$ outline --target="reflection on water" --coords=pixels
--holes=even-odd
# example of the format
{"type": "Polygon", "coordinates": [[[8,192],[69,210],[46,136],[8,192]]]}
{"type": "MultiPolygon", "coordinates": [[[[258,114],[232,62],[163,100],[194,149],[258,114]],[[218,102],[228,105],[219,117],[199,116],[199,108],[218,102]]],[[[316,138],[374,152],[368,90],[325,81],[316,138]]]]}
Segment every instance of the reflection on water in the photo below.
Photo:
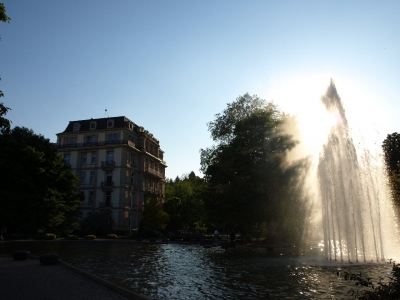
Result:
{"type": "MultiPolygon", "coordinates": [[[[226,251],[216,251],[212,248],[205,249],[198,245],[156,244],[147,244],[104,242],[67,242],[36,242],[0,244],[0,253],[11,253],[15,250],[26,249],[37,255],[49,252],[56,252],[61,259],[88,272],[132,291],[158,299],[265,299],[269,294],[272,299],[290,297],[297,299],[354,299],[349,296],[348,291],[355,287],[353,282],[347,282],[338,278],[331,272],[339,267],[331,262],[327,262],[314,258],[272,257],[262,250],[239,247],[226,251]]],[[[376,281],[390,272],[388,264],[374,264],[348,264],[341,267],[353,273],[361,272],[376,281]]]]}

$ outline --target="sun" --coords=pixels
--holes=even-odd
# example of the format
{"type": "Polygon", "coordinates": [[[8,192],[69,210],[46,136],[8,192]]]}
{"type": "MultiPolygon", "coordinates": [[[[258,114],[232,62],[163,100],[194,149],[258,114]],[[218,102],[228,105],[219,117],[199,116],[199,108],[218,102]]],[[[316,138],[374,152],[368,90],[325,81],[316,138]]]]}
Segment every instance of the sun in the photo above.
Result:
{"type": "Polygon", "coordinates": [[[353,79],[331,74],[315,73],[317,74],[299,75],[280,77],[270,84],[266,99],[275,103],[283,112],[296,116],[301,134],[297,134],[294,138],[301,141],[296,151],[304,157],[310,155],[317,159],[333,127],[342,124],[342,116],[337,112],[328,112],[322,103],[320,98],[325,94],[332,78],[333,82],[334,81],[345,111],[345,116],[348,121],[348,126],[355,144],[360,145],[375,153],[379,154],[381,150],[381,143],[388,132],[385,130],[385,126],[388,122],[387,115],[381,106],[378,98],[368,91],[368,87],[364,87],[353,79]]]}
{"type": "Polygon", "coordinates": [[[295,139],[300,139],[304,151],[311,155],[318,155],[323,145],[326,141],[332,127],[337,125],[340,119],[337,114],[327,112],[320,99],[324,94],[330,82],[330,76],[321,74],[317,74],[310,76],[299,76],[290,78],[286,78],[280,82],[274,84],[271,91],[271,95],[269,99],[273,99],[274,103],[284,112],[296,116],[299,123],[299,128],[301,132],[301,137],[295,137],[295,139]]]}

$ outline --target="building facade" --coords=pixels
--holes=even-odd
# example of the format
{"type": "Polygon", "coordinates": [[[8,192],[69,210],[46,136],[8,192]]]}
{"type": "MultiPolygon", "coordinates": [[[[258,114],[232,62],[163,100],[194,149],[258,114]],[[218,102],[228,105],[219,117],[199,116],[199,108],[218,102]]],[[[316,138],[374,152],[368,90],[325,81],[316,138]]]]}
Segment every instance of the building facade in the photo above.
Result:
{"type": "Polygon", "coordinates": [[[110,211],[116,223],[115,230],[126,231],[137,228],[140,221],[142,208],[148,199],[155,198],[162,204],[165,198],[165,170],[167,166],[163,158],[163,152],[158,141],[153,135],[124,116],[74,121],[70,121],[64,132],[57,134],[57,150],[66,163],[79,178],[79,183],[80,192],[84,194],[85,198],[80,208],[83,218],[91,213],[106,210],[110,211]]]}

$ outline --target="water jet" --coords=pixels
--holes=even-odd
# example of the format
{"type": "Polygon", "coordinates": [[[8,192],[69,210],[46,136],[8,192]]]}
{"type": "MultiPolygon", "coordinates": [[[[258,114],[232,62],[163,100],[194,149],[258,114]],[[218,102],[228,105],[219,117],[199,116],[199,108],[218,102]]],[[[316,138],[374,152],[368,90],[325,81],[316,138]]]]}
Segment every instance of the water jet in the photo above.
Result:
{"type": "Polygon", "coordinates": [[[387,197],[385,185],[382,181],[382,164],[373,160],[368,150],[358,151],[351,135],[351,131],[341,99],[332,80],[325,94],[321,99],[328,113],[335,116],[336,122],[331,128],[326,142],[320,154],[317,169],[317,177],[321,202],[324,251],[326,258],[333,261],[354,262],[381,261],[385,259],[383,230],[382,225],[382,206],[387,197]]]}

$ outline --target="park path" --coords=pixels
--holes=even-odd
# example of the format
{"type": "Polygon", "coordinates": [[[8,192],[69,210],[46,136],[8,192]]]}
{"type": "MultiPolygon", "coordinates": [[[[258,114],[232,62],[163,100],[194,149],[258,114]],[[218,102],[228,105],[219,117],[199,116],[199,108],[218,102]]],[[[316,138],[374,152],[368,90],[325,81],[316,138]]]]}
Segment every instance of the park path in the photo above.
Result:
{"type": "Polygon", "coordinates": [[[0,256],[0,299],[5,300],[22,300],[26,299],[33,300],[69,300],[73,299],[98,300],[123,300],[134,299],[143,300],[148,298],[131,292],[116,286],[111,283],[89,274],[79,269],[73,267],[63,262],[52,265],[41,265],[38,258],[30,258],[26,260],[16,261],[10,256],[0,256]]]}

